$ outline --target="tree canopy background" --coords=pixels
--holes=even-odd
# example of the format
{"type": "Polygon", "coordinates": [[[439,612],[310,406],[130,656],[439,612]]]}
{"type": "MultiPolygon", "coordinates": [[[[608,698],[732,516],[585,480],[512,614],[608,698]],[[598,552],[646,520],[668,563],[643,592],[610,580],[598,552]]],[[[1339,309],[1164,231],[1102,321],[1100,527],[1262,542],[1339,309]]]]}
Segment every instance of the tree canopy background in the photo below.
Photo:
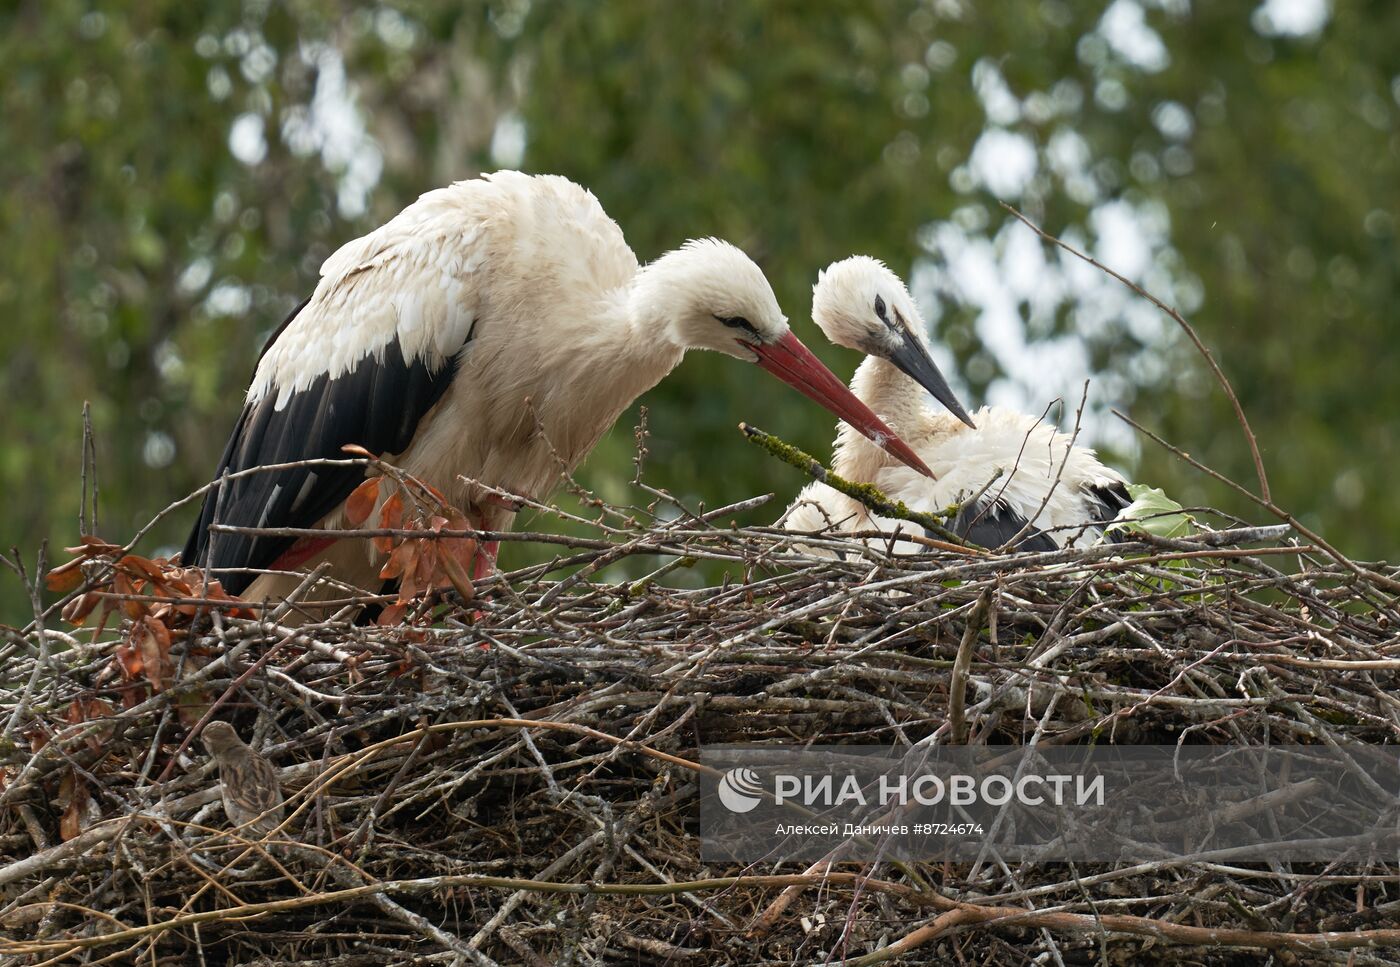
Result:
{"type": "MultiPolygon", "coordinates": [[[[644,260],[697,235],[727,236],[759,259],[804,341],[822,342],[805,317],[817,269],[854,251],[876,255],[911,279],[965,400],[1007,402],[1072,423],[1085,377],[1093,376],[1084,429],[1116,462],[1183,501],[1248,513],[1248,505],[1129,431],[1107,412],[1118,406],[1212,466],[1252,484],[1251,458],[1226,401],[1170,321],[1103,275],[1044,246],[997,203],[1004,200],[1183,310],[1231,376],[1260,439],[1276,500],[1357,557],[1396,555],[1400,518],[1392,477],[1400,454],[1396,218],[1400,209],[1400,7],[1390,2],[1118,0],[1106,5],[1040,0],[617,4],[548,2],[337,4],[320,0],[115,4],[28,0],[0,10],[0,308],[6,432],[0,454],[4,541],[31,556],[44,538],[56,549],[76,539],[82,402],[91,400],[101,478],[101,534],[121,541],[168,503],[204,483],[215,464],[264,338],[313,286],[323,257],[429,189],[500,166],[564,174],[592,188],[644,260]]],[[[734,424],[746,419],[822,455],[834,433],[826,414],[731,360],[696,355],[642,401],[651,409],[651,480],[713,506],[767,490],[789,498],[803,481],[741,440],[734,424]]],[[[632,435],[625,419],[583,466],[582,481],[617,500],[631,475],[632,435]]],[[[194,510],[167,519],[143,550],[178,547],[194,510]]],[[[0,614],[15,620],[26,610],[17,581],[0,582],[0,614]]],[[[850,373],[857,359],[821,349],[837,373],[850,373]]]]}

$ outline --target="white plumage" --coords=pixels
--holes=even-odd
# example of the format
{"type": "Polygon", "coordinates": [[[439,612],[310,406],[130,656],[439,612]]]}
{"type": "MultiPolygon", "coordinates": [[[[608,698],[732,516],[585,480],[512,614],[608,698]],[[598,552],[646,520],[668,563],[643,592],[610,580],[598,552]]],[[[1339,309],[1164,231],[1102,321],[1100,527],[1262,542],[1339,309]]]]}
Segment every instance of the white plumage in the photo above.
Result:
{"type": "MultiPolygon", "coordinates": [[[[215,475],[313,458],[341,459],[345,444],[359,445],[434,486],[485,530],[509,529],[514,511],[465,478],[518,494],[542,497],[559,477],[558,457],[574,468],[630,403],[669,372],[689,349],[709,349],[759,364],[872,435],[893,435],[793,337],[762,270],[736,247],[717,240],[692,241],[641,269],[619,230],[591,193],[566,179],[507,171],[428,192],[381,227],[326,258],[316,291],[275,334],[257,365],[244,409],[215,475]]],[[[186,564],[209,564],[235,592],[247,588],[257,569],[330,563],[335,577],[366,588],[378,587],[378,563],[369,543],[210,533],[216,510],[221,523],[255,527],[344,527],[343,501],[364,477],[361,468],[302,467],[248,475],[210,494],[185,551],[186,564]]],[[[248,598],[275,597],[297,582],[267,577],[247,589],[248,598]]]]}
{"type": "MultiPolygon", "coordinates": [[[[936,409],[915,381],[900,370],[916,369],[907,354],[920,352],[929,367],[924,323],[901,280],[876,260],[858,256],[834,264],[820,275],[814,294],[813,319],[833,343],[871,353],[859,368],[851,384],[855,395],[886,419],[932,470],[932,478],[891,463],[883,453],[841,429],[831,458],[834,472],[850,480],[868,482],[917,511],[941,512],[970,499],[971,504],[950,523],[951,529],[979,544],[993,548],[1013,539],[1023,551],[1087,545],[1100,538],[1103,526],[1130,503],[1122,475],[1101,463],[1090,448],[1074,445],[1070,436],[1034,416],[999,407],[983,408],[972,415],[975,429],[949,413],[936,409]]],[[[812,483],[793,502],[783,522],[791,531],[912,531],[916,524],[871,516],[861,504],[824,485],[812,483]]],[[[929,391],[947,393],[938,376],[929,391]]],[[[914,552],[920,546],[906,541],[897,548],[914,552]]]]}

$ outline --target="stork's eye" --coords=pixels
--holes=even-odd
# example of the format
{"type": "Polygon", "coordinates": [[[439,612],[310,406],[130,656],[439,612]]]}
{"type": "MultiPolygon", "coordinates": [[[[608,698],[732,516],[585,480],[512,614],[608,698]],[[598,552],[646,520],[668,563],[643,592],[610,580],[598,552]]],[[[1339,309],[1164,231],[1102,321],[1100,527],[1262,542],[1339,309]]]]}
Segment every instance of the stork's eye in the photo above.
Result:
{"type": "Polygon", "coordinates": [[[757,337],[758,333],[756,329],[746,318],[739,316],[724,317],[716,314],[715,318],[724,325],[728,327],[738,329],[757,337]]]}
{"type": "Polygon", "coordinates": [[[890,324],[887,314],[886,305],[882,297],[877,294],[874,304],[874,309],[876,314],[886,325],[890,324]]]}

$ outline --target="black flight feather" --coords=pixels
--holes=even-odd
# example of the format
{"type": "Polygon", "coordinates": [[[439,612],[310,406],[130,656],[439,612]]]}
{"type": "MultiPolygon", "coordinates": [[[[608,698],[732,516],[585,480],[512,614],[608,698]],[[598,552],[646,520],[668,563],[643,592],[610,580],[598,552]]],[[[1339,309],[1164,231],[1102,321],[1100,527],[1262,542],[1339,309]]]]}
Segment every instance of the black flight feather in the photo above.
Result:
{"type": "Polygon", "coordinates": [[[1014,548],[1018,551],[1049,551],[1058,549],[1056,542],[1036,527],[1026,529],[1027,520],[1000,500],[991,501],[980,500],[962,508],[949,524],[949,530],[974,544],[991,549],[999,547],[1022,533],[1014,548]]]}
{"type": "MultiPolygon", "coordinates": [[[[332,379],[324,372],[308,387],[291,395],[282,409],[275,408],[279,388],[272,385],[256,404],[244,406],[213,478],[253,468],[317,458],[344,459],[344,445],[356,444],[375,454],[402,452],[410,443],[420,421],[441,398],[456,374],[456,356],[432,367],[421,358],[408,362],[397,339],[360,359],[351,370],[332,379]]],[[[231,594],[244,591],[257,575],[244,572],[216,573],[230,568],[267,568],[294,543],[295,538],[208,532],[217,510],[220,524],[249,527],[311,527],[341,504],[364,478],[363,467],[295,467],[253,474],[228,483],[229,493],[220,500],[218,487],[207,492],[199,519],[190,535],[182,559],[189,566],[210,566],[231,594]]],[[[295,313],[279,328],[272,341],[284,330],[295,313]]]]}
{"type": "MultiPolygon", "coordinates": [[[[1083,488],[1084,497],[1094,520],[1099,522],[1101,530],[1133,502],[1125,483],[1120,482],[1107,486],[1091,486],[1083,488]]],[[[1120,528],[1107,536],[1111,542],[1120,542],[1133,539],[1131,533],[1120,528]]]]}

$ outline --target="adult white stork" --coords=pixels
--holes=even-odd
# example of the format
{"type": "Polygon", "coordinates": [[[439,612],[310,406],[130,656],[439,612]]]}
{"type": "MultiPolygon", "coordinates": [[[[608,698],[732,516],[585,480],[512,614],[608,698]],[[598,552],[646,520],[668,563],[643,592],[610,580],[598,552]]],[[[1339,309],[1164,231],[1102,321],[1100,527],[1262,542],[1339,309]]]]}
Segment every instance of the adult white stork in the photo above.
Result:
{"type": "MultiPolygon", "coordinates": [[[[344,245],[324,262],[315,292],[279,327],[260,357],[241,413],[215,475],[344,455],[341,447],[355,443],[437,488],[484,529],[508,530],[515,510],[462,477],[517,494],[541,496],[559,476],[555,453],[572,469],[633,400],[668,373],[689,349],[709,349],[755,362],[918,467],[918,458],[795,338],[761,270],[739,248],[715,239],[692,241],[641,269],[621,232],[590,192],[562,177],[504,171],[426,193],[379,229],[344,245]]],[[[379,563],[370,542],[210,532],[212,522],[255,528],[345,528],[345,500],[365,477],[361,467],[293,466],[243,476],[209,492],[183,555],[184,563],[210,567],[231,591],[253,599],[283,595],[297,580],[254,573],[328,562],[336,579],[376,589],[379,563]]]]}
{"type": "MultiPolygon", "coordinates": [[[[813,295],[813,319],[832,342],[867,353],[851,384],[854,394],[890,423],[933,471],[933,476],[909,473],[842,427],[834,447],[832,470],[850,480],[871,483],[916,511],[937,512],[967,502],[948,527],[978,545],[995,549],[1012,540],[1019,550],[1045,550],[1091,544],[1131,501],[1122,475],[1101,463],[1091,449],[1074,445],[1070,437],[1034,416],[1001,407],[985,407],[969,418],[952,395],[929,355],[924,322],[903,282],[878,260],[858,255],[833,264],[820,274],[813,295]],[[951,415],[929,405],[920,385],[949,407],[951,415]]],[[[874,517],[861,504],[824,485],[812,483],[790,505],[784,526],[799,531],[911,530],[911,523],[874,517]]]]}

